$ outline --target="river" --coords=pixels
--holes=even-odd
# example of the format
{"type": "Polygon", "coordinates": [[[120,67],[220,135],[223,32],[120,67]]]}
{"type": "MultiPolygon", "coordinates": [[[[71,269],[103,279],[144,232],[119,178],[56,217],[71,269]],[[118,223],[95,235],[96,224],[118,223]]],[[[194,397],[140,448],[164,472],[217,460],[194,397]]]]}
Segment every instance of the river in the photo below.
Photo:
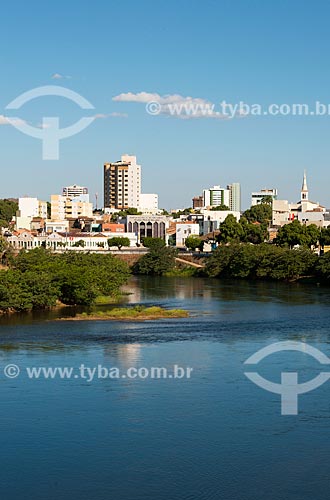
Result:
{"type": "MultiPolygon", "coordinates": [[[[299,395],[298,415],[281,415],[281,397],[257,386],[246,377],[247,366],[243,362],[258,350],[273,343],[288,340],[306,343],[330,355],[330,288],[278,283],[228,282],[195,278],[143,278],[132,278],[126,290],[125,302],[189,309],[190,318],[144,322],[85,322],[53,321],[55,317],[74,314],[71,308],[53,312],[12,316],[0,319],[0,381],[1,469],[0,498],[6,500],[147,500],[266,500],[324,500],[329,498],[330,428],[330,381],[308,393],[299,395]],[[190,377],[172,378],[82,378],[81,364],[87,367],[117,368],[124,375],[130,367],[149,369],[164,366],[171,374],[174,365],[193,368],[190,377]],[[32,367],[73,367],[75,375],[70,378],[30,378],[27,370],[32,367]]],[[[259,372],[265,378],[280,384],[282,372],[299,372],[299,381],[308,381],[326,368],[306,353],[284,351],[270,355],[250,370],[259,372]]]]}

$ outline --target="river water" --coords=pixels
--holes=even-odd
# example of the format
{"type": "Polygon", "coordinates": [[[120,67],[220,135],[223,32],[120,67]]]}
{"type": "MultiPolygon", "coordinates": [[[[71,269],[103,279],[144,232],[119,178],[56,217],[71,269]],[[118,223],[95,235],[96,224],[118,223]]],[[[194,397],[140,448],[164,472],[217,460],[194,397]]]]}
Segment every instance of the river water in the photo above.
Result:
{"type": "MultiPolygon", "coordinates": [[[[134,500],[232,500],[321,500],[329,498],[330,439],[330,381],[311,392],[298,396],[298,415],[281,415],[281,395],[268,392],[252,383],[243,373],[249,370],[243,362],[258,350],[275,342],[291,340],[308,344],[330,355],[330,289],[317,287],[268,283],[225,282],[192,278],[132,278],[127,290],[126,302],[187,308],[191,314],[190,318],[144,322],[86,322],[52,321],[56,316],[73,315],[72,309],[41,314],[14,316],[0,319],[0,379],[1,471],[0,498],[6,500],[134,500]],[[94,378],[90,380],[79,375],[82,366],[116,368],[123,374],[131,367],[139,368],[164,367],[170,372],[174,365],[193,368],[190,378],[94,378]],[[75,376],[65,379],[29,378],[27,369],[32,367],[73,367],[75,376]],[[10,378],[3,373],[8,364],[20,368],[19,376],[9,367],[10,378]]],[[[299,382],[309,381],[327,368],[306,353],[283,351],[266,357],[257,367],[248,368],[279,384],[282,372],[298,372],[299,382]]]]}

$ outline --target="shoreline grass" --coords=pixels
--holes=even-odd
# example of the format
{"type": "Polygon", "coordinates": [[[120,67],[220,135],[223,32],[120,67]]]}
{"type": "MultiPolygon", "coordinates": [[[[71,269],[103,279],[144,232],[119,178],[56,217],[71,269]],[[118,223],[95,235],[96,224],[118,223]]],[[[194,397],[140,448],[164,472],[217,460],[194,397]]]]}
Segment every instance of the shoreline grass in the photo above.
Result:
{"type": "Polygon", "coordinates": [[[73,317],[59,318],[59,320],[69,321],[100,320],[112,320],[135,321],[142,321],[162,319],[179,318],[184,318],[189,317],[188,311],[181,309],[167,309],[157,306],[152,306],[148,307],[144,306],[137,306],[133,307],[120,307],[105,311],[96,311],[79,313],[73,317]]]}

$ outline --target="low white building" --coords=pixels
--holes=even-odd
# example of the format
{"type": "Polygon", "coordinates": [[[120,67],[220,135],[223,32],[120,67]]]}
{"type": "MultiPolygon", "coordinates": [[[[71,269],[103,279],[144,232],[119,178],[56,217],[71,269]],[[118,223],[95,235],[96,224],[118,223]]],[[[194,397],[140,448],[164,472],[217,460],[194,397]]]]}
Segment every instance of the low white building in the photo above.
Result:
{"type": "Polygon", "coordinates": [[[91,217],[93,216],[93,204],[89,200],[89,194],[80,194],[82,195],[71,196],[69,197],[61,195],[51,195],[51,218],[53,221],[62,220],[68,218],[91,217]]]}
{"type": "Polygon", "coordinates": [[[162,215],[152,215],[145,214],[141,215],[129,215],[126,217],[127,225],[127,231],[132,232],[136,234],[139,242],[145,237],[158,237],[162,238],[167,242],[168,239],[167,230],[169,227],[169,222],[170,218],[166,216],[162,215]]]}
{"type": "MultiPolygon", "coordinates": [[[[15,249],[19,250],[24,249],[29,250],[43,246],[58,251],[73,250],[71,251],[98,252],[106,251],[110,250],[108,243],[108,239],[119,236],[118,233],[86,233],[54,232],[48,235],[45,234],[37,236],[28,231],[24,231],[8,237],[8,241],[15,249]]],[[[136,247],[137,241],[137,235],[134,233],[121,233],[119,237],[127,237],[130,241],[130,247],[136,247]]],[[[111,249],[115,249],[117,247],[111,247],[111,249]]]]}
{"type": "Polygon", "coordinates": [[[272,226],[282,226],[291,222],[294,220],[298,220],[302,223],[307,225],[311,224],[315,224],[321,227],[326,226],[325,216],[328,214],[325,207],[316,202],[309,200],[309,194],[307,186],[306,173],[304,173],[302,188],[301,192],[300,201],[296,203],[290,203],[286,200],[273,200],[272,213],[272,226]]]}
{"type": "Polygon", "coordinates": [[[47,219],[47,202],[39,200],[33,197],[21,197],[18,201],[18,210],[17,214],[15,218],[15,230],[24,229],[31,230],[31,223],[33,218],[39,217],[43,219],[47,219]]]}
{"type": "Polygon", "coordinates": [[[46,220],[45,225],[45,232],[47,233],[60,232],[64,232],[68,231],[69,227],[69,221],[67,220],[58,220],[54,221],[50,220],[46,220]]]}
{"type": "Polygon", "coordinates": [[[190,222],[178,222],[180,223],[176,223],[176,246],[179,247],[184,247],[186,239],[190,236],[199,236],[200,231],[200,227],[198,223],[190,222]]]}
{"type": "Polygon", "coordinates": [[[201,209],[200,211],[204,216],[204,220],[216,221],[220,224],[221,223],[225,220],[228,215],[233,215],[236,219],[238,221],[240,220],[240,216],[241,216],[240,212],[236,211],[227,211],[215,210],[201,209]]]}
{"type": "Polygon", "coordinates": [[[259,191],[255,192],[252,192],[251,197],[251,206],[254,206],[259,204],[262,203],[263,198],[267,196],[271,196],[272,200],[276,200],[277,198],[277,189],[273,188],[269,189],[265,188],[259,191]]]}

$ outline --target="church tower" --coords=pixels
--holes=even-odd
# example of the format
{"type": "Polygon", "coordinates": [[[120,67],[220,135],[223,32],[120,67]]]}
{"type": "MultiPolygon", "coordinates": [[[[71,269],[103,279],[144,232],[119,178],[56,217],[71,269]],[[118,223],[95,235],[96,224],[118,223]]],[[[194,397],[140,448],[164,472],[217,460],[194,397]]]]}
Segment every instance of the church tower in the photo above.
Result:
{"type": "Polygon", "coordinates": [[[308,191],[306,175],[306,171],[304,171],[303,181],[302,185],[301,196],[301,201],[308,201],[308,191]]]}

